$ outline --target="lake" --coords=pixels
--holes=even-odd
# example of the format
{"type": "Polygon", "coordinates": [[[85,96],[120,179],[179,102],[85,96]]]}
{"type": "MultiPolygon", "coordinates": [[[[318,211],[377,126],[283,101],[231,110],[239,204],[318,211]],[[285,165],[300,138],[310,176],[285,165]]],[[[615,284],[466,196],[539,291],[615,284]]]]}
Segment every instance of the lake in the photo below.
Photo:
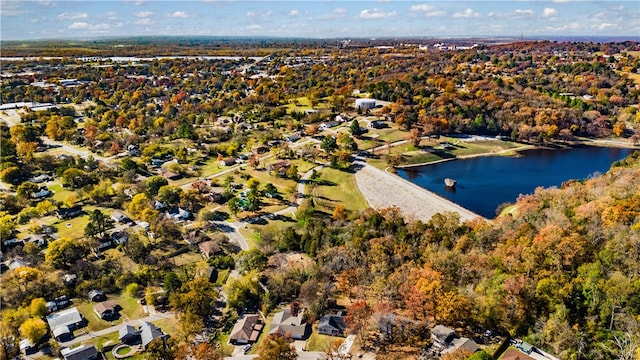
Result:
{"type": "Polygon", "coordinates": [[[487,218],[495,218],[497,207],[504,203],[513,203],[520,194],[532,194],[536,187],[560,186],[563,182],[572,179],[584,179],[607,171],[615,161],[622,159],[632,152],[632,149],[594,147],[580,147],[566,150],[556,150],[538,149],[521,152],[519,157],[489,156],[455,160],[435,164],[397,170],[398,175],[487,218]],[[458,181],[455,190],[448,190],[444,184],[444,178],[452,178],[458,181]]]}

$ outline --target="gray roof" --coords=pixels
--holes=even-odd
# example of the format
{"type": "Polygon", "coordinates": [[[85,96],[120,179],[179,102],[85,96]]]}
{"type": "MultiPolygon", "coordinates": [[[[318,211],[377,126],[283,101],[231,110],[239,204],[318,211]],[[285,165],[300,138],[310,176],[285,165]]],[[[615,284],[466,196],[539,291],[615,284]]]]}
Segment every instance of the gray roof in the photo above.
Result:
{"type": "Polygon", "coordinates": [[[346,325],[344,321],[344,317],[339,315],[331,315],[327,314],[322,317],[319,322],[318,329],[323,329],[323,331],[328,331],[335,330],[343,333],[346,328],[346,325]]]}
{"type": "Polygon", "coordinates": [[[141,337],[142,345],[146,347],[150,342],[157,338],[165,336],[161,329],[155,326],[154,324],[144,321],[140,327],[140,333],[141,337]]]}
{"type": "Polygon", "coordinates": [[[284,335],[289,335],[293,338],[301,339],[306,336],[308,325],[304,321],[303,314],[301,310],[296,317],[292,315],[290,309],[285,309],[275,314],[270,327],[269,334],[274,334],[278,333],[284,335]]]}
{"type": "Polygon", "coordinates": [[[125,336],[130,335],[136,336],[138,333],[133,325],[123,325],[119,330],[119,334],[118,339],[122,340],[125,336]]]}
{"type": "Polygon", "coordinates": [[[448,343],[452,339],[450,338],[455,337],[455,331],[452,329],[442,325],[437,325],[431,330],[431,334],[434,339],[439,341],[444,344],[448,343]]]}
{"type": "Polygon", "coordinates": [[[67,334],[71,334],[71,332],[68,326],[61,326],[57,327],[52,330],[54,338],[57,338],[62,335],[67,334]]]}
{"type": "Polygon", "coordinates": [[[73,307],[68,309],[51,314],[46,317],[48,324],[51,329],[55,329],[61,327],[66,327],[70,325],[74,325],[82,322],[82,316],[75,307],[73,307]]]}
{"type": "Polygon", "coordinates": [[[239,341],[255,342],[262,328],[262,324],[260,324],[260,319],[259,315],[255,314],[247,314],[241,319],[237,321],[232,330],[229,336],[230,340],[239,341]]]}
{"type": "Polygon", "coordinates": [[[450,353],[462,349],[468,352],[473,353],[480,349],[477,344],[472,340],[468,338],[462,338],[457,338],[452,340],[446,349],[442,351],[442,354],[450,353]]]}
{"type": "Polygon", "coordinates": [[[75,348],[66,348],[61,350],[61,354],[62,354],[65,360],[77,360],[96,359],[98,356],[98,352],[94,345],[83,345],[75,348]]]}

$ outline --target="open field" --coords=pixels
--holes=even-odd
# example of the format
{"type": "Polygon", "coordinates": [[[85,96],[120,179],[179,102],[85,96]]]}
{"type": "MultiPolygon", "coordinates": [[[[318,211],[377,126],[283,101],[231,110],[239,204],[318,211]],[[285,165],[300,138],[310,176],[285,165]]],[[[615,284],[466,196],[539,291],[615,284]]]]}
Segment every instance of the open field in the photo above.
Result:
{"type": "Polygon", "coordinates": [[[317,333],[317,329],[315,329],[307,340],[305,345],[307,351],[330,352],[331,349],[337,349],[342,342],[344,342],[345,338],[339,337],[330,336],[317,333]]]}
{"type": "Polygon", "coordinates": [[[346,209],[353,211],[361,210],[367,207],[367,203],[358,189],[355,179],[354,173],[339,170],[330,168],[323,168],[320,172],[319,185],[311,189],[311,194],[317,206],[322,210],[330,214],[332,213],[335,206],[340,203],[344,205],[346,209]]]}

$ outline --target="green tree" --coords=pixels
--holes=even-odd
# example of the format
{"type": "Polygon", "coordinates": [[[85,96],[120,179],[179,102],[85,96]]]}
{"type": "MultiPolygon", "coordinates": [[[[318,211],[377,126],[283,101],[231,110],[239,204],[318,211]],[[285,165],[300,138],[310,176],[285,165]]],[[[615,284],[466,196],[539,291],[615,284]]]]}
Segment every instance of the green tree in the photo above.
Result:
{"type": "Polygon", "coordinates": [[[179,291],[173,293],[170,297],[170,304],[177,311],[182,314],[193,314],[202,318],[215,312],[215,304],[219,295],[218,291],[210,281],[204,277],[198,277],[182,285],[179,291]]]}
{"type": "Polygon", "coordinates": [[[351,124],[349,128],[350,133],[354,136],[358,136],[362,134],[362,130],[358,121],[356,120],[358,119],[354,119],[351,124]]]}
{"type": "Polygon", "coordinates": [[[146,180],[145,184],[146,188],[146,192],[149,197],[152,197],[158,194],[159,189],[164,186],[168,185],[168,180],[161,176],[154,176],[146,180]]]}
{"type": "Polygon", "coordinates": [[[4,181],[6,183],[11,184],[15,184],[20,181],[20,180],[23,176],[23,174],[21,170],[16,166],[10,166],[0,171],[0,180],[4,181]]]}
{"type": "Polygon", "coordinates": [[[279,334],[273,334],[268,336],[262,344],[259,351],[257,359],[260,360],[294,360],[298,358],[297,352],[291,344],[291,339],[279,334]]]}
{"type": "Polygon", "coordinates": [[[237,262],[237,267],[241,274],[246,274],[252,270],[261,271],[266,267],[267,262],[268,258],[261,250],[254,248],[255,249],[245,250],[241,251],[238,255],[237,262]]]}
{"type": "Polygon", "coordinates": [[[264,187],[264,190],[263,190],[265,194],[271,194],[271,196],[276,196],[274,195],[278,194],[277,188],[271,183],[267,183],[264,187]]]}
{"type": "Polygon", "coordinates": [[[255,270],[248,273],[248,274],[237,279],[230,279],[225,288],[227,296],[227,303],[229,307],[242,311],[246,309],[254,309],[259,308],[262,295],[262,290],[258,282],[258,274],[255,270]]]}
{"type": "Polygon", "coordinates": [[[39,187],[37,184],[30,182],[27,181],[19,185],[16,190],[16,195],[20,198],[29,200],[33,198],[33,194],[39,191],[39,187]]]}
{"type": "Polygon", "coordinates": [[[42,319],[38,318],[28,318],[20,327],[20,333],[26,338],[34,344],[37,344],[40,340],[47,332],[47,325],[42,319]]]}
{"type": "Polygon", "coordinates": [[[35,298],[31,300],[29,307],[29,312],[33,317],[40,318],[45,316],[47,312],[46,304],[46,300],[43,298],[35,298]]]}
{"type": "Polygon", "coordinates": [[[135,218],[140,218],[144,210],[151,208],[151,202],[148,196],[144,193],[137,193],[132,199],[128,206],[128,210],[131,215],[135,218]]]}
{"type": "Polygon", "coordinates": [[[97,209],[90,213],[89,221],[84,230],[84,235],[88,237],[94,237],[101,238],[105,236],[106,231],[114,227],[115,221],[109,217],[104,214],[101,210],[97,209]]]}
{"type": "Polygon", "coordinates": [[[235,217],[240,212],[241,208],[241,200],[236,197],[232,197],[227,203],[228,208],[229,206],[229,210],[235,217]]]}
{"type": "Polygon", "coordinates": [[[158,201],[163,203],[168,206],[177,206],[181,199],[183,192],[181,188],[176,186],[170,185],[165,185],[160,187],[157,194],[158,201]]]}
{"type": "Polygon", "coordinates": [[[338,148],[336,137],[331,136],[327,136],[323,138],[321,145],[321,149],[322,149],[327,153],[329,154],[334,150],[338,148]]]}

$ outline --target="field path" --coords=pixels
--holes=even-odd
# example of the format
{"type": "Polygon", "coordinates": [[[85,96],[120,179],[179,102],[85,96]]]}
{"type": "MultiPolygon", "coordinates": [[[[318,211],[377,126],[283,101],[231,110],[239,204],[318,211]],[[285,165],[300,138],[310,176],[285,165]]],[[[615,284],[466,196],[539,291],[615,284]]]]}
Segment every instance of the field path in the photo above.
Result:
{"type": "Polygon", "coordinates": [[[361,167],[355,174],[357,186],[370,206],[375,209],[380,209],[397,206],[408,220],[420,220],[425,223],[429,221],[434,214],[448,211],[457,212],[462,222],[483,217],[475,213],[395,175],[391,174],[360,161],[355,163],[361,167]]]}

